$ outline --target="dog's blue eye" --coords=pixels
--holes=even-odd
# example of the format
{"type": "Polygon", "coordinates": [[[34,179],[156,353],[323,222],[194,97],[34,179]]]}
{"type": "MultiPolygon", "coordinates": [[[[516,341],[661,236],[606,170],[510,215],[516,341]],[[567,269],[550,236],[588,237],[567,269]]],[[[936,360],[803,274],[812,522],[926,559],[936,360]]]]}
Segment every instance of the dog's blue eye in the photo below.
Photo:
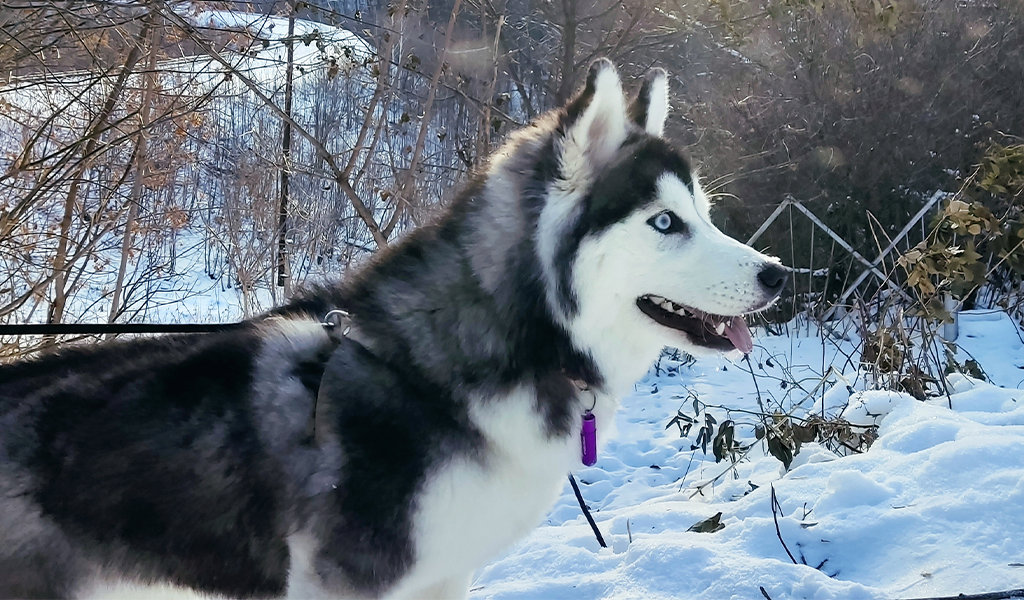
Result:
{"type": "Polygon", "coordinates": [[[648,220],[648,224],[658,231],[665,234],[685,232],[686,227],[679,217],[669,210],[658,214],[648,220]]]}

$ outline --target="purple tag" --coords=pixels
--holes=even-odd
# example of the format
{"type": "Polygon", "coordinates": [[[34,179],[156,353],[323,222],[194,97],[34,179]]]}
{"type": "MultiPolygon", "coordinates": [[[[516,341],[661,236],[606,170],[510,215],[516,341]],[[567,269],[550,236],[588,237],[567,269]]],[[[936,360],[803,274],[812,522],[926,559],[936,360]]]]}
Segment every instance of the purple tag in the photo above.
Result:
{"type": "Polygon", "coordinates": [[[582,461],[585,466],[593,466],[597,461],[596,416],[588,410],[583,417],[581,432],[582,461]]]}

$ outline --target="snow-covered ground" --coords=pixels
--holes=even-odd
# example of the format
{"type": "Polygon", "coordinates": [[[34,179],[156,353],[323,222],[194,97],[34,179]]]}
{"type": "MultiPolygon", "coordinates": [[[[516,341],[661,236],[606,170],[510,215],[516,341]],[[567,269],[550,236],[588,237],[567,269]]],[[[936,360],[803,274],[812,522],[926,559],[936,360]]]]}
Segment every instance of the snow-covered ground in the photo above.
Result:
{"type": "MultiPolygon", "coordinates": [[[[995,385],[952,374],[952,397],[923,402],[898,393],[855,391],[851,398],[841,378],[825,395],[827,413],[841,412],[852,422],[879,423],[878,438],[866,453],[841,457],[816,444],[805,444],[787,473],[760,442],[735,469],[695,494],[695,489],[730,468],[692,446],[705,415],[683,439],[677,426],[665,427],[679,408],[693,418],[693,400],[734,409],[706,408],[719,421],[734,418],[739,442],[752,443],[755,417],[740,410],[758,411],[754,381],[745,362],[720,358],[702,359],[687,367],[664,359],[624,402],[617,418],[618,436],[605,447],[596,466],[578,471],[582,492],[609,546],[600,549],[568,485],[544,524],[513,549],[477,574],[472,599],[578,598],[657,599],[790,599],[917,598],[1024,588],[1024,336],[1002,312],[963,313],[959,344],[979,361],[995,385]],[[688,532],[689,527],[721,511],[723,528],[713,533],[688,532]],[[772,489],[777,497],[777,531],[772,509],[772,489]],[[791,560],[779,537],[799,563],[791,560]]],[[[855,390],[864,386],[846,357],[854,353],[854,342],[761,336],[750,359],[767,409],[791,409],[821,377],[822,365],[836,365],[855,390]]]]}

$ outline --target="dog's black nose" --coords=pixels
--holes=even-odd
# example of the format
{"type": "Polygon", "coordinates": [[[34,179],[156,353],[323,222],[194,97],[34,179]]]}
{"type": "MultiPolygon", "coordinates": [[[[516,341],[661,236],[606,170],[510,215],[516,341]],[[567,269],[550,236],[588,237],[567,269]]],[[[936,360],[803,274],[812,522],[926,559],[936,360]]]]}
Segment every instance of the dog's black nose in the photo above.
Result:
{"type": "Polygon", "coordinates": [[[789,272],[786,268],[774,263],[769,263],[763,267],[757,276],[762,285],[771,293],[777,293],[781,291],[787,281],[789,272]]]}

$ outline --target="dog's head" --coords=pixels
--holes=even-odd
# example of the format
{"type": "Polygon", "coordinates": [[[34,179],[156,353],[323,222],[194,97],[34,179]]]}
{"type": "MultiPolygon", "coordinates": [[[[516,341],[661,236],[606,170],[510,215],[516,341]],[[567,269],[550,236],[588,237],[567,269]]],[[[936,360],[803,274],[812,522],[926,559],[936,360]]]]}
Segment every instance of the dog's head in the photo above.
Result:
{"type": "Polygon", "coordinates": [[[742,315],[766,308],[777,298],[787,280],[787,271],[780,263],[721,233],[709,219],[710,204],[686,159],[661,136],[668,109],[668,81],[664,70],[651,70],[633,102],[626,101],[618,74],[609,60],[598,60],[591,66],[585,87],[561,112],[551,137],[558,170],[547,186],[535,236],[537,251],[545,273],[548,303],[578,345],[592,353],[599,363],[625,359],[628,353],[648,365],[664,346],[673,346],[694,354],[732,350],[751,351],[753,339],[742,315]]]}

